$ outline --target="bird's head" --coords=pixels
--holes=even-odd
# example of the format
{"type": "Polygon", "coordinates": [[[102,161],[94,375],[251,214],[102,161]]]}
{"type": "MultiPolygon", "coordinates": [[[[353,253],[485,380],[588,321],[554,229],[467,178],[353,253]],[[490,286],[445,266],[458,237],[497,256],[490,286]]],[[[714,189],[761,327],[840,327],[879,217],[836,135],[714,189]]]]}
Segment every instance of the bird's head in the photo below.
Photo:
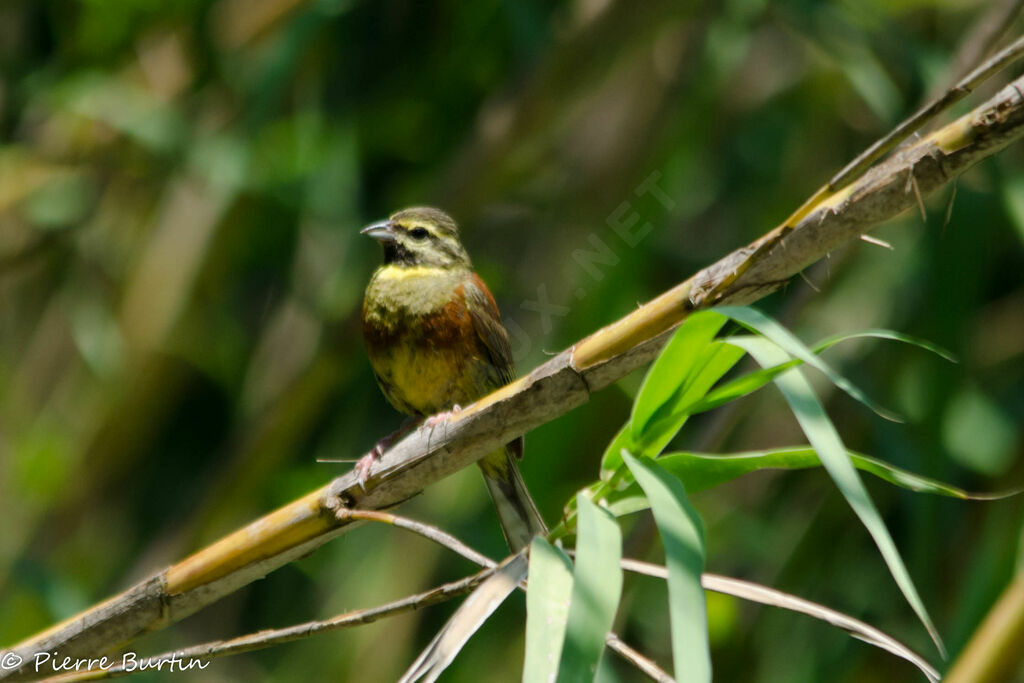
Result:
{"type": "Polygon", "coordinates": [[[372,224],[362,229],[361,233],[380,241],[384,247],[385,263],[401,267],[422,266],[448,268],[471,267],[470,258],[459,240],[457,225],[451,217],[438,209],[427,207],[413,207],[394,213],[388,220],[372,224]]]}

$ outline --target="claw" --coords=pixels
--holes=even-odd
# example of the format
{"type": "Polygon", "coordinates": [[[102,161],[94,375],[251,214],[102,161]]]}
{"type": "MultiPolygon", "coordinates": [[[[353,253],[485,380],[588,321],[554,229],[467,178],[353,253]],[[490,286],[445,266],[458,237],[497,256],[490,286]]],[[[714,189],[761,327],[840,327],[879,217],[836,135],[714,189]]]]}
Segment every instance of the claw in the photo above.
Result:
{"type": "Polygon", "coordinates": [[[435,415],[427,418],[424,423],[428,427],[433,428],[447,420],[461,411],[462,409],[459,404],[454,404],[450,410],[435,415]]]}
{"type": "Polygon", "coordinates": [[[366,491],[366,483],[373,464],[382,457],[385,451],[418,424],[418,419],[409,419],[398,430],[379,440],[369,452],[357,461],[354,470],[358,475],[358,483],[365,494],[366,491]]]}
{"type": "Polygon", "coordinates": [[[361,489],[366,493],[366,482],[368,478],[370,470],[375,461],[379,460],[383,453],[380,443],[377,443],[368,453],[358,460],[354,468],[358,476],[358,482],[361,489]]]}

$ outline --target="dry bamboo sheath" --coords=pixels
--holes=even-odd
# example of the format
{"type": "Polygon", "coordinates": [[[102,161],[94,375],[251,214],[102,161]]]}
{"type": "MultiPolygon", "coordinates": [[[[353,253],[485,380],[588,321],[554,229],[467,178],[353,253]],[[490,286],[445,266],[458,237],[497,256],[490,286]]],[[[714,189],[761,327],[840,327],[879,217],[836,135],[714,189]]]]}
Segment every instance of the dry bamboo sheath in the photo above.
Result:
{"type": "Polygon", "coordinates": [[[482,399],[434,430],[419,429],[389,450],[371,472],[365,493],[350,473],[267,515],[124,592],[14,646],[12,652],[26,663],[21,669],[0,671],[0,680],[32,677],[32,654],[55,651],[60,658],[97,656],[119,647],[146,632],[168,626],[344,533],[351,525],[335,512],[343,507],[379,509],[397,505],[434,482],[470,464],[501,445],[587,401],[588,396],[650,361],[662,347],[668,333],[692,311],[720,303],[749,304],[779,287],[803,268],[913,205],[983,159],[1024,135],[1024,76],[972,112],[890,157],[851,185],[828,196],[794,220],[733,253],[616,322],[596,332],[512,384],[482,399]]]}

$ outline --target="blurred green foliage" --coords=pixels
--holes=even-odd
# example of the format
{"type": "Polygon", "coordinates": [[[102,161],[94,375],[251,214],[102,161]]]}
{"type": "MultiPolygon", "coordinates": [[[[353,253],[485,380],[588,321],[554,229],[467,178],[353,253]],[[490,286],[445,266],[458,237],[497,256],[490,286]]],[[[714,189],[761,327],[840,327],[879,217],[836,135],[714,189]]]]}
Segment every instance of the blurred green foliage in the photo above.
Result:
{"type": "MultiPolygon", "coordinates": [[[[0,643],[9,644],[103,598],[340,472],[316,457],[357,457],[401,421],[375,387],[355,323],[361,292],[380,254],[357,228],[407,204],[438,204],[460,220],[470,254],[502,304],[521,372],[770,228],[851,157],[949,78],[947,64],[987,2],[625,1],[427,3],[341,0],[91,0],[84,2],[9,0],[0,6],[0,643]],[[547,318],[536,311],[544,300],[560,308],[547,318]],[[630,221],[633,245],[614,229],[630,221]]],[[[910,347],[867,341],[836,347],[829,361],[876,399],[910,417],[908,424],[885,423],[846,397],[829,395],[828,409],[850,448],[971,490],[1006,488],[1024,479],[1024,210],[1024,152],[1013,147],[960,179],[947,224],[948,192],[928,202],[927,220],[910,213],[879,231],[894,250],[856,244],[809,269],[801,280],[761,304],[806,339],[881,325],[951,348],[962,361],[954,366],[910,347]]],[[[757,474],[693,496],[707,526],[708,569],[793,591],[858,616],[928,652],[928,645],[862,529],[822,473],[757,474]]],[[[466,564],[396,530],[363,527],[173,627],[137,642],[143,654],[373,605],[467,573],[466,564]]],[[[1022,502],[975,503],[919,496],[868,483],[952,652],[960,648],[1015,567],[1022,502]]],[[[800,617],[716,598],[707,604],[718,681],[906,680],[913,671],[829,628],[800,617]]],[[[352,630],[217,662],[196,680],[394,679],[450,613],[447,605],[352,630]]],[[[602,451],[626,419],[639,375],[528,436],[524,475],[552,523],[573,491],[596,478],[602,451]]],[[[767,389],[733,407],[692,418],[674,448],[739,451],[799,443],[799,432],[778,394],[767,389]]],[[[472,468],[436,485],[403,508],[405,514],[432,521],[496,557],[504,547],[478,475],[472,468]]],[[[523,600],[504,605],[456,661],[448,680],[517,680],[523,658],[523,600]]],[[[626,641],[663,663],[670,653],[664,583],[627,576],[619,631],[626,641]]],[[[626,538],[626,555],[660,560],[649,518],[640,517],[626,538]]],[[[606,656],[601,680],[637,680],[637,672],[606,656]]]]}

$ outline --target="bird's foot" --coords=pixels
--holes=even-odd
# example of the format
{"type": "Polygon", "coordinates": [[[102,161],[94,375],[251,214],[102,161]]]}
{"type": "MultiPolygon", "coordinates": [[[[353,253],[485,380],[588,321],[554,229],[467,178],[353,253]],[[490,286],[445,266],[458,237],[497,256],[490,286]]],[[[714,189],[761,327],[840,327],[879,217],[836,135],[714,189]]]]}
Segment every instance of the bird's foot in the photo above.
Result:
{"type": "Polygon", "coordinates": [[[433,428],[459,413],[462,409],[459,404],[455,404],[449,411],[442,412],[427,418],[424,423],[427,427],[433,428]]]}
{"type": "Polygon", "coordinates": [[[358,482],[362,491],[366,491],[366,483],[370,470],[374,463],[381,458],[385,451],[418,424],[417,419],[408,420],[398,429],[379,440],[369,452],[357,461],[354,470],[358,476],[358,482]]]}
{"type": "Polygon", "coordinates": [[[379,460],[384,451],[379,443],[365,455],[356,462],[354,469],[358,476],[357,480],[361,489],[366,493],[366,482],[368,478],[370,470],[375,461],[379,460]]]}

